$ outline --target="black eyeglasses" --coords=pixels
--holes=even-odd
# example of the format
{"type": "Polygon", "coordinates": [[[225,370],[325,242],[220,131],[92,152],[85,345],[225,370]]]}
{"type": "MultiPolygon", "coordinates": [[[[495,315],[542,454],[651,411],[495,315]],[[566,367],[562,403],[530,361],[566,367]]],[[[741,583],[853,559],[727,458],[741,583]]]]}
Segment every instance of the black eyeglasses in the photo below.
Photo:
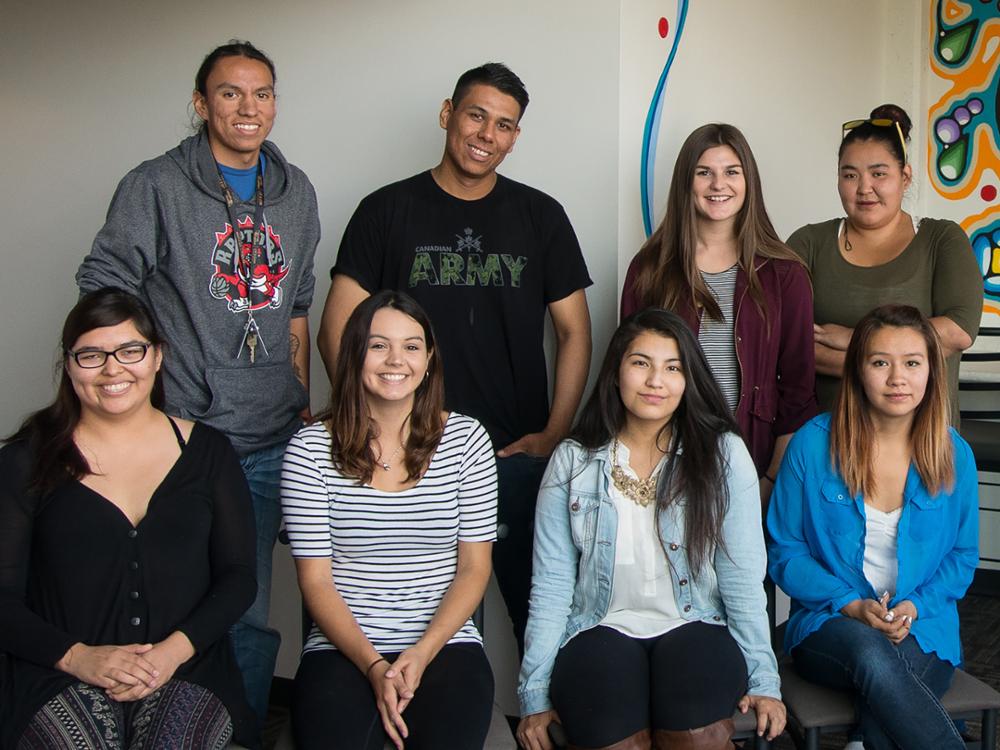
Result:
{"type": "Polygon", "coordinates": [[[78,366],[85,369],[96,369],[104,366],[109,356],[113,356],[120,364],[135,364],[143,361],[152,343],[137,343],[124,344],[113,351],[106,351],[95,349],[86,349],[78,351],[68,351],[67,354],[73,358],[78,366]]]}

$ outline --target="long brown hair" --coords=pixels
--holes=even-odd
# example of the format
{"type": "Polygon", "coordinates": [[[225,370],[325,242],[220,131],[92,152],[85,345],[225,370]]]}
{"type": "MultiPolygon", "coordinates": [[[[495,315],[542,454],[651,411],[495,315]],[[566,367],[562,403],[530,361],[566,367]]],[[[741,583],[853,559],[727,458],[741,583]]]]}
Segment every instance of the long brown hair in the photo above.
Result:
{"type": "Polygon", "coordinates": [[[722,312],[703,279],[696,264],[697,232],[697,214],[691,190],[698,161],[707,149],[719,146],[730,146],[740,160],[746,184],[745,201],[736,219],[739,264],[747,275],[749,295],[767,317],[763,294],[754,261],[755,256],[802,262],[800,258],[780,240],[766,211],[758,168],[749,144],[738,128],[728,124],[714,123],[702,126],[691,133],[682,145],[675,164],[669,190],[665,218],[636,255],[637,268],[635,292],[640,307],[663,307],[677,311],[683,303],[690,301],[696,309],[703,308],[713,319],[722,320],[722,312]]]}
{"type": "MultiPolygon", "coordinates": [[[[71,350],[80,337],[94,329],[113,326],[129,321],[133,323],[140,335],[158,349],[165,345],[145,304],[134,295],[114,287],[106,287],[94,291],[81,298],[68,314],[62,329],[59,366],[59,381],[55,399],[51,404],[27,417],[16,433],[6,438],[6,442],[27,441],[31,462],[27,491],[44,495],[66,479],[80,479],[93,472],[73,439],[73,435],[81,417],[81,405],[67,370],[71,350]]],[[[165,401],[162,373],[157,371],[150,396],[152,407],[163,410],[165,401]]],[[[150,350],[146,356],[154,356],[155,352],[150,350]]]]}
{"type": "Polygon", "coordinates": [[[927,347],[929,376],[924,396],[915,411],[910,434],[914,463],[924,485],[932,495],[954,484],[954,465],[952,444],[949,435],[950,405],[947,388],[945,364],[937,334],[932,325],[915,307],[904,305],[883,305],[871,311],[856,325],[846,354],[841,388],[831,415],[830,452],[834,467],[838,469],[852,495],[867,495],[876,490],[875,473],[875,433],[870,404],[864,389],[863,371],[871,340],[876,332],[886,327],[909,328],[921,334],[927,347]]]}
{"type": "Polygon", "coordinates": [[[413,407],[409,419],[410,432],[404,446],[404,464],[407,470],[407,481],[417,480],[426,469],[443,433],[442,411],[444,407],[443,367],[429,318],[417,302],[405,294],[392,291],[381,291],[361,302],[349,317],[344,330],[332,386],[330,410],[318,419],[330,419],[332,439],[331,455],[333,463],[344,475],[357,478],[361,484],[370,483],[377,461],[370,443],[380,436],[378,427],[371,416],[362,378],[372,320],[378,310],[384,308],[395,309],[414,319],[422,328],[429,356],[427,375],[415,391],[413,407]]]}
{"type": "MultiPolygon", "coordinates": [[[[618,381],[619,367],[633,341],[642,333],[649,332],[676,341],[685,380],[684,392],[675,412],[657,436],[658,442],[667,429],[671,433],[667,467],[661,472],[656,494],[657,510],[661,511],[678,502],[684,502],[684,540],[692,573],[696,577],[715,549],[726,550],[721,529],[731,500],[726,480],[727,460],[722,449],[725,433],[737,433],[738,429],[700,347],[689,327],[679,315],[666,310],[648,307],[623,321],[612,336],[594,387],[569,438],[594,453],[602,449],[622,431],[627,421],[627,409],[622,401],[618,381]]],[[[656,513],[656,528],[659,533],[662,513],[656,513]]]]}

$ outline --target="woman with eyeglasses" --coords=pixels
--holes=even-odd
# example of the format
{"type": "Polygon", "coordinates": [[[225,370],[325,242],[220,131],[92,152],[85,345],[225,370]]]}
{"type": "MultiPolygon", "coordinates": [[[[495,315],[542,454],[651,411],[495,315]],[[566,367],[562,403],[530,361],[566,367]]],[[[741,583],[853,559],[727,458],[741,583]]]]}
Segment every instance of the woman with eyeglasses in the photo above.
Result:
{"type": "Polygon", "coordinates": [[[663,307],[679,314],[695,332],[757,468],[762,499],[767,500],[790,435],[816,413],[812,335],[812,291],[808,274],[800,258],[779,240],[766,211],[757,163],[743,134],[731,124],[707,124],[693,131],[682,145],[674,167],[664,219],[632,261],[622,290],[621,317],[647,307],[663,307]]]}
{"type": "Polygon", "coordinates": [[[964,596],[978,565],[978,491],[976,466],[969,446],[948,423],[948,401],[942,348],[934,326],[912,305],[885,305],[858,321],[845,355],[842,387],[832,412],[815,418],[794,435],[781,468],[768,515],[770,573],[792,600],[784,645],[804,679],[855,693],[859,727],[848,749],[885,750],[959,750],[966,746],[940,702],[962,658],[957,601],[964,596]]]}
{"type": "Polygon", "coordinates": [[[855,323],[877,305],[894,302],[914,305],[929,318],[939,336],[947,364],[952,422],[958,424],[958,369],[961,352],[970,346],[977,334],[982,311],[983,281],[968,238],[959,225],[947,220],[915,217],[903,210],[903,198],[912,181],[912,170],[907,158],[911,121],[905,111],[896,105],[885,104],[875,108],[869,118],[845,122],[838,154],[838,190],[846,216],[802,227],[789,236],[788,243],[804,260],[814,279],[816,390],[821,409],[831,409],[840,384],[847,349],[855,323]]]}
{"type": "Polygon", "coordinates": [[[109,287],[84,296],[68,315],[63,328],[60,381],[54,403],[28,417],[0,452],[0,650],[7,656],[0,667],[0,747],[22,750],[62,750],[170,747],[194,750],[224,747],[232,737],[243,744],[256,743],[254,724],[226,635],[255,595],[253,518],[248,489],[235,453],[225,436],[208,427],[166,415],[160,371],[164,348],[147,309],[135,296],[109,287]]]}

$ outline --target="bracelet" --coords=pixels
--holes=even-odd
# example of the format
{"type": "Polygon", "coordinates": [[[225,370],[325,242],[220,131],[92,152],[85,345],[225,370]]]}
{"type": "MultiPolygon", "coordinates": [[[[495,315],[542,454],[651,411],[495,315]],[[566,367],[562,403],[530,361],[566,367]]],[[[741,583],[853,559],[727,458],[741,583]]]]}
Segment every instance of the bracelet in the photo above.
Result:
{"type": "Polygon", "coordinates": [[[365,671],[366,678],[370,677],[370,673],[373,667],[379,663],[384,662],[388,663],[386,659],[382,657],[375,660],[369,665],[365,671]]]}
{"type": "Polygon", "coordinates": [[[771,476],[771,475],[765,473],[763,478],[765,478],[773,484],[777,483],[776,482],[776,478],[771,476]]]}

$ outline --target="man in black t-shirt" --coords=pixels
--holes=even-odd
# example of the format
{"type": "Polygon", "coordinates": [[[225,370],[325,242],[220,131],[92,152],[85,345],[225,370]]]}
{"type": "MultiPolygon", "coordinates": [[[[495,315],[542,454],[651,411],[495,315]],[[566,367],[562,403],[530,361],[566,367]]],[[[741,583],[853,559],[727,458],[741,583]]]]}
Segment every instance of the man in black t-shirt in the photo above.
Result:
{"type": "Polygon", "coordinates": [[[343,326],[356,305],[371,293],[386,288],[407,292],[423,306],[432,320],[445,370],[447,408],[477,418],[488,431],[498,455],[498,541],[493,550],[494,568],[522,651],[530,583],[534,505],[541,477],[552,449],[568,433],[587,379],[591,351],[590,322],[584,289],[592,283],[573,229],[560,204],[542,192],[498,175],[495,170],[514,146],[528,97],[521,81],[503,64],[489,63],[462,74],[451,98],[444,101],[439,122],[447,134],[443,160],[433,169],[382,188],[363,199],[345,229],[317,342],[329,374],[333,374],[343,326]],[[545,311],[549,311],[555,334],[555,385],[550,409],[543,341],[545,311]]]}

